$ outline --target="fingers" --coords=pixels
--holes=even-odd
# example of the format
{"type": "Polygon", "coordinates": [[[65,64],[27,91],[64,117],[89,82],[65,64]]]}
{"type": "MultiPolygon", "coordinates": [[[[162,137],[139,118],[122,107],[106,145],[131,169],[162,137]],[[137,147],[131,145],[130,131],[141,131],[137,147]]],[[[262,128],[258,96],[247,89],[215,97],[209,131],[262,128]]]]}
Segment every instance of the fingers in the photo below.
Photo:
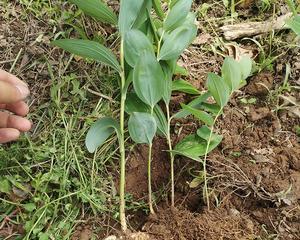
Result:
{"type": "Polygon", "coordinates": [[[29,107],[28,106],[25,102],[22,101],[20,102],[9,104],[0,104],[0,109],[5,109],[16,114],[20,116],[25,116],[27,115],[29,111],[29,107]]]}
{"type": "Polygon", "coordinates": [[[0,144],[5,143],[6,143],[17,140],[18,139],[20,135],[20,131],[16,130],[18,129],[10,128],[2,128],[4,129],[0,129],[0,144]]]}
{"type": "Polygon", "coordinates": [[[0,69],[0,81],[6,81],[4,82],[11,83],[13,85],[23,85],[27,87],[27,84],[23,81],[20,80],[20,79],[13,75],[5,71],[0,69]]]}
{"type": "Polygon", "coordinates": [[[7,72],[0,69],[0,103],[11,103],[18,102],[26,98],[29,94],[30,93],[28,87],[25,82],[22,81],[15,76],[7,72]]]}
{"type": "Polygon", "coordinates": [[[14,85],[11,83],[4,81],[0,81],[0,103],[5,103],[5,104],[9,103],[13,103],[18,102],[26,98],[29,94],[30,93],[28,87],[25,85],[24,84],[14,85]]]}
{"type": "Polygon", "coordinates": [[[0,69],[0,109],[5,109],[18,115],[12,115],[6,112],[0,112],[0,143],[5,143],[16,140],[19,138],[21,132],[29,131],[31,128],[31,122],[24,118],[20,117],[28,114],[29,110],[28,105],[23,101],[30,93],[29,89],[25,82],[22,81],[15,76],[4,71],[0,69]]]}
{"type": "Polygon", "coordinates": [[[19,116],[9,114],[9,113],[4,112],[0,112],[0,130],[4,128],[13,128],[19,131],[24,132],[29,131],[31,128],[31,122],[28,120],[19,116]]]}

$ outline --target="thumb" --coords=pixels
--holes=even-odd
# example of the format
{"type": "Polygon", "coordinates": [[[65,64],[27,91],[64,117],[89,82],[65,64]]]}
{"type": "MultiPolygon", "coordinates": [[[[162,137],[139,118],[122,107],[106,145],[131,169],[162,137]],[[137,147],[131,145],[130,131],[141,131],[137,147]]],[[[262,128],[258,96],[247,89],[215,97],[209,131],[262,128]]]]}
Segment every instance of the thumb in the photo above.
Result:
{"type": "Polygon", "coordinates": [[[28,88],[25,84],[13,84],[9,82],[4,81],[0,81],[0,103],[6,104],[9,103],[13,103],[18,102],[24,99],[28,96],[30,92],[28,88]]]}

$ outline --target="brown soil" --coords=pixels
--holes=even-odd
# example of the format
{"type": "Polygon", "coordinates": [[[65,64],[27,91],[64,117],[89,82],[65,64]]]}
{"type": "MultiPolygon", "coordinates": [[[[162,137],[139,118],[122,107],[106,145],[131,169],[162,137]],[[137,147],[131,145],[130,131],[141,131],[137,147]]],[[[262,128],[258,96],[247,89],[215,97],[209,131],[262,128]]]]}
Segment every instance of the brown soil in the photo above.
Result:
{"type": "MultiPolygon", "coordinates": [[[[243,91],[258,98],[256,105],[247,105],[240,103],[239,99],[246,96],[237,95],[233,100],[218,123],[219,132],[224,136],[221,146],[209,156],[209,173],[216,178],[209,182],[211,189],[211,209],[208,210],[202,200],[201,191],[189,189],[188,184],[193,178],[187,173],[188,167],[184,168],[184,163],[189,163],[188,159],[180,159],[177,166],[178,170],[182,168],[186,169],[180,175],[176,185],[176,200],[178,209],[170,209],[168,204],[161,202],[159,206],[157,216],[148,218],[141,230],[147,232],[152,239],[205,239],[209,240],[218,239],[266,239],[271,237],[279,239],[300,239],[300,148],[299,139],[296,134],[293,127],[300,124],[300,120],[295,115],[287,121],[285,115],[290,113],[284,111],[276,113],[272,110],[271,103],[266,102],[265,88],[259,86],[268,85],[269,91],[273,89],[274,76],[267,72],[253,77],[243,91]]],[[[146,150],[142,146],[137,154],[129,160],[128,178],[133,180],[128,182],[128,191],[140,199],[147,192],[146,177],[146,161],[143,156],[147,156],[146,150]],[[141,184],[136,187],[136,181],[141,184]],[[139,182],[143,179],[144,183],[139,182]]],[[[154,152],[154,166],[152,170],[154,178],[153,187],[165,185],[169,173],[167,157],[164,153],[154,152]]],[[[160,139],[157,144],[160,151],[167,148],[160,139]]],[[[142,222],[146,220],[139,217],[138,221],[142,222]]],[[[188,166],[196,166],[193,162],[188,166]]],[[[190,128],[187,123],[186,128],[190,128]]]]}

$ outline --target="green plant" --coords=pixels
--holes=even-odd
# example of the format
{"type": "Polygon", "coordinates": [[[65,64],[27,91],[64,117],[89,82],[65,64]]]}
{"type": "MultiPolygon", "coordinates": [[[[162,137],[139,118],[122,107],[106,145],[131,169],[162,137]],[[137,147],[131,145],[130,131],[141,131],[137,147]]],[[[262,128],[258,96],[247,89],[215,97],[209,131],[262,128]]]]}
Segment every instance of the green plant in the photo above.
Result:
{"type": "Polygon", "coordinates": [[[175,118],[181,118],[191,114],[195,116],[199,120],[204,123],[197,131],[196,134],[189,135],[176,145],[173,151],[174,155],[182,155],[201,163],[202,165],[202,171],[193,183],[195,188],[195,181],[199,184],[204,182],[203,194],[206,199],[207,204],[209,209],[209,196],[207,182],[207,175],[206,166],[208,153],[218,146],[218,145],[222,140],[222,136],[214,133],[215,124],[217,120],[221,115],[232,94],[243,85],[247,77],[251,74],[252,62],[249,57],[244,57],[238,62],[228,56],[223,63],[221,76],[219,76],[214,73],[209,73],[208,76],[207,85],[208,91],[198,97],[187,105],[182,104],[182,110],[173,116],[175,118]],[[207,101],[212,97],[215,102],[207,101]]]}
{"type": "Polygon", "coordinates": [[[286,0],[287,4],[290,9],[290,10],[293,14],[293,16],[287,21],[287,25],[298,35],[300,35],[300,16],[297,12],[299,11],[300,5],[297,7],[293,0],[286,0]]]}
{"type": "Polygon", "coordinates": [[[89,151],[93,152],[105,142],[115,131],[119,139],[120,159],[120,218],[123,231],[127,229],[125,217],[125,143],[124,139],[125,117],[125,109],[130,115],[128,123],[129,132],[133,140],[138,143],[145,143],[149,145],[148,169],[149,189],[149,204],[150,210],[153,214],[151,183],[151,157],[152,142],[157,130],[165,135],[168,140],[171,154],[172,201],[174,205],[174,158],[172,152],[172,146],[170,134],[170,120],[169,105],[172,89],[172,76],[176,70],[176,63],[179,56],[196,36],[197,28],[194,23],[195,15],[189,11],[193,0],[185,0],[169,1],[167,14],[163,12],[160,1],[123,0],[120,4],[120,11],[118,19],[112,10],[99,0],[69,0],[74,3],[86,13],[100,21],[114,25],[118,24],[120,37],[119,62],[111,50],[97,42],[88,40],[66,39],[54,41],[53,44],[62,48],[74,54],[101,62],[113,68],[120,75],[120,109],[119,124],[114,118],[106,117],[99,120],[90,128],[86,138],[86,145],[89,151]],[[165,102],[167,113],[167,120],[157,104],[162,98],[165,102]],[[126,97],[133,84],[134,92],[131,98],[126,97]],[[152,6],[155,10],[156,16],[151,15],[152,6]],[[129,99],[135,99],[132,103],[129,99]],[[130,110],[130,106],[135,108],[130,110]]]}

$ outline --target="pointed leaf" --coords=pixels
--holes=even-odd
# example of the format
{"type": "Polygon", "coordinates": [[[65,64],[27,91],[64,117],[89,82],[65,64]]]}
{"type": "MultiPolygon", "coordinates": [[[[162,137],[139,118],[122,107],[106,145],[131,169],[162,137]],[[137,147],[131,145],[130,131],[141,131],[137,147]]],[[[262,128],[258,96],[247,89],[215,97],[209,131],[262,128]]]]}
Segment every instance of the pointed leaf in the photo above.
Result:
{"type": "Polygon", "coordinates": [[[246,80],[250,75],[252,70],[252,59],[248,56],[242,56],[242,57],[239,62],[241,68],[242,76],[242,80],[246,80]]]}
{"type": "Polygon", "coordinates": [[[229,88],[232,92],[238,89],[242,80],[242,77],[241,68],[240,64],[230,57],[226,57],[228,58],[225,58],[222,68],[222,77],[229,88]]]}
{"type": "Polygon", "coordinates": [[[215,145],[216,143],[221,141],[222,137],[221,135],[218,135],[214,133],[210,134],[212,133],[210,128],[205,125],[203,126],[197,130],[197,135],[203,139],[207,141],[209,140],[209,136],[211,142],[215,142],[215,145]],[[210,136],[210,135],[211,134],[211,137],[210,136]]]}
{"type": "Polygon", "coordinates": [[[146,51],[142,52],[139,59],[134,69],[133,78],[133,83],[135,91],[138,96],[142,101],[151,106],[154,107],[157,102],[162,98],[164,91],[165,84],[164,83],[164,74],[162,69],[152,52],[146,51]]]}
{"type": "Polygon", "coordinates": [[[208,78],[207,85],[208,89],[213,97],[219,106],[223,108],[227,103],[229,100],[230,95],[229,88],[223,79],[219,76],[214,73],[208,73],[208,78]]]}
{"type": "Polygon", "coordinates": [[[163,11],[162,6],[161,0],[152,0],[153,6],[158,17],[162,20],[164,19],[165,15],[163,11]]]}
{"type": "Polygon", "coordinates": [[[85,13],[90,16],[95,18],[100,21],[107,23],[110,23],[116,25],[117,23],[117,17],[111,8],[109,7],[100,0],[69,0],[71,3],[75,4],[85,13]]]}
{"type": "Polygon", "coordinates": [[[52,42],[52,44],[61,48],[73,54],[83,57],[95,60],[96,61],[103,63],[115,69],[116,71],[121,72],[121,68],[115,56],[112,52],[112,51],[100,44],[96,42],[88,40],[67,39],[63,39],[61,40],[57,40],[52,42]]]}
{"type": "Polygon", "coordinates": [[[144,33],[138,30],[134,29],[135,30],[130,30],[125,34],[124,41],[124,46],[125,58],[128,64],[132,67],[134,67],[139,58],[140,54],[145,50],[154,54],[153,46],[147,37],[144,33]]]}
{"type": "Polygon", "coordinates": [[[179,27],[175,30],[169,34],[167,36],[161,48],[161,50],[158,57],[158,60],[168,60],[177,59],[193,40],[196,36],[197,32],[197,27],[193,24],[189,26],[183,26],[179,27]]]}
{"type": "Polygon", "coordinates": [[[153,115],[156,121],[157,125],[157,127],[160,133],[166,137],[168,134],[168,125],[166,117],[164,113],[160,107],[159,105],[155,105],[154,110],[154,111],[153,115]]]}
{"type": "Polygon", "coordinates": [[[300,15],[297,15],[293,17],[287,21],[287,25],[298,35],[300,35],[300,15]]]}
{"type": "Polygon", "coordinates": [[[170,11],[165,21],[164,26],[165,31],[171,31],[180,26],[185,20],[191,8],[192,2],[192,0],[178,0],[173,6],[170,11]]]}
{"type": "MultiPolygon", "coordinates": [[[[174,154],[182,155],[190,158],[194,160],[199,161],[200,157],[205,155],[207,146],[207,141],[195,134],[186,137],[174,147],[174,154]]],[[[220,142],[221,142],[222,138],[222,136],[218,136],[217,138],[212,141],[211,142],[209,146],[207,154],[217,147],[220,142]]]]}
{"type": "MultiPolygon", "coordinates": [[[[189,103],[188,106],[198,109],[200,108],[200,106],[212,95],[208,92],[206,92],[189,103]]],[[[180,119],[178,118],[183,118],[189,115],[190,113],[190,112],[184,109],[182,109],[174,115],[173,114],[173,118],[180,119]]]]}
{"type": "MultiPolygon", "coordinates": [[[[140,14],[142,7],[144,3],[144,0],[122,0],[120,4],[120,9],[118,25],[119,26],[119,30],[122,36],[124,36],[126,32],[130,30],[134,24],[136,20],[140,14]]],[[[145,0],[147,1],[149,0],[145,0]]]]}
{"type": "Polygon", "coordinates": [[[184,104],[181,104],[182,108],[186,110],[191,114],[197,118],[201,121],[202,121],[206,124],[211,126],[212,124],[213,126],[214,120],[209,114],[205,112],[194,108],[184,104]]]}
{"type": "Polygon", "coordinates": [[[162,61],[161,64],[165,77],[164,82],[165,85],[164,89],[163,98],[164,102],[168,105],[171,99],[172,89],[172,77],[173,73],[172,70],[172,66],[171,66],[166,62],[162,61]]]}
{"type": "Polygon", "coordinates": [[[142,101],[140,99],[136,94],[137,93],[130,92],[132,93],[128,93],[126,97],[125,108],[126,113],[131,114],[135,112],[146,112],[150,113],[151,111],[151,110],[150,106],[149,106],[142,101]]]}
{"type": "Polygon", "coordinates": [[[177,80],[176,80],[172,82],[172,91],[177,91],[186,93],[191,94],[200,94],[199,90],[194,87],[193,85],[186,81],[181,79],[177,80]]]}
{"type": "Polygon", "coordinates": [[[212,103],[203,102],[199,108],[202,109],[207,112],[212,113],[215,117],[218,113],[221,114],[222,112],[222,111],[220,112],[221,109],[219,105],[212,103]]]}
{"type": "Polygon", "coordinates": [[[190,75],[189,74],[188,70],[181,66],[180,67],[177,63],[174,74],[177,75],[186,76],[190,75]]]}
{"type": "MultiPolygon", "coordinates": [[[[135,21],[132,27],[134,29],[138,29],[142,31],[142,29],[141,29],[143,25],[146,26],[147,26],[147,21],[149,18],[150,13],[152,9],[152,1],[150,0],[144,0],[144,2],[140,10],[140,12],[135,21]]],[[[143,32],[145,33],[144,30],[143,32]]]]}
{"type": "Polygon", "coordinates": [[[144,113],[134,112],[130,117],[128,123],[128,127],[130,135],[134,142],[142,144],[142,143],[151,144],[156,132],[157,128],[156,122],[154,117],[150,114],[148,113],[144,113]]]}
{"type": "Polygon", "coordinates": [[[114,119],[109,117],[105,117],[95,122],[89,130],[87,134],[85,143],[87,148],[89,152],[94,153],[97,148],[102,146],[105,141],[115,132],[119,135],[120,135],[119,125],[114,119]]]}

